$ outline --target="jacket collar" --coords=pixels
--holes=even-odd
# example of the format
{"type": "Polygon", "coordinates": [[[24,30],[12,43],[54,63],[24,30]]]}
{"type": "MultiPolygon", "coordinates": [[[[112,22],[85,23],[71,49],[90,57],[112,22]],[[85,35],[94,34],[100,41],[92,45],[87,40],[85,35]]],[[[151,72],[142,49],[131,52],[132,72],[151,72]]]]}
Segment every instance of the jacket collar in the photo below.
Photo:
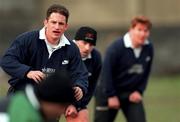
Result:
{"type": "MultiPolygon", "coordinates": [[[[57,48],[61,48],[63,46],[67,45],[71,45],[69,41],[65,36],[64,34],[63,34],[60,39],[59,42],[59,44],[55,47],[57,48]]],[[[46,41],[46,44],[51,45],[50,42],[49,44],[45,34],[45,27],[43,27],[39,32],[39,39],[41,39],[46,41]]]]}
{"type": "MultiPolygon", "coordinates": [[[[132,39],[131,41],[130,34],[128,33],[126,33],[123,38],[124,42],[126,48],[134,48],[132,44],[132,39]]],[[[147,40],[145,40],[144,45],[148,45],[149,43],[149,41],[147,40]]]]}

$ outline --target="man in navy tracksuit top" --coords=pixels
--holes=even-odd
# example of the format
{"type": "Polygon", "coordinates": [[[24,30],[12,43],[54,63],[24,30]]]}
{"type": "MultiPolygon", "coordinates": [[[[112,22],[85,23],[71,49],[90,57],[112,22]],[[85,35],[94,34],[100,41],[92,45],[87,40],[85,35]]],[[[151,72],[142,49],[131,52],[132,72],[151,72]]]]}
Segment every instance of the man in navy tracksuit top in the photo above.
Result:
{"type": "Polygon", "coordinates": [[[77,32],[76,33],[74,42],[76,43],[79,48],[82,59],[86,66],[88,70],[88,79],[89,83],[88,90],[87,94],[80,100],[80,103],[78,107],[78,114],[75,118],[66,116],[67,122],[89,122],[89,117],[88,111],[86,106],[87,106],[91,99],[94,93],[95,89],[98,79],[101,69],[102,64],[100,52],[94,48],[96,44],[97,34],[97,33],[93,28],[86,26],[82,26],[84,27],[79,28],[77,32]]]}
{"type": "MultiPolygon", "coordinates": [[[[26,84],[31,84],[35,85],[40,83],[45,77],[59,69],[64,69],[68,71],[70,75],[73,85],[75,92],[75,96],[78,102],[86,93],[88,85],[88,73],[86,67],[82,61],[78,47],[73,42],[68,40],[64,35],[64,33],[68,27],[67,21],[68,23],[69,11],[65,7],[57,4],[54,4],[48,8],[46,18],[44,21],[44,26],[41,30],[23,33],[15,39],[10,47],[6,52],[2,59],[1,64],[2,68],[12,77],[9,81],[10,86],[9,93],[12,93],[16,91],[24,88],[26,84]]],[[[67,110],[66,114],[70,114],[72,112],[67,110]]]]}
{"type": "Polygon", "coordinates": [[[118,111],[121,108],[124,115],[127,121],[128,122],[144,122],[146,121],[144,109],[143,105],[142,96],[146,87],[151,67],[153,56],[153,47],[151,43],[147,39],[150,33],[151,23],[146,17],[142,16],[137,16],[132,20],[131,25],[129,32],[125,34],[123,38],[121,38],[116,41],[108,48],[106,53],[102,70],[101,82],[97,89],[96,100],[95,122],[112,122],[114,121],[118,111]]]}

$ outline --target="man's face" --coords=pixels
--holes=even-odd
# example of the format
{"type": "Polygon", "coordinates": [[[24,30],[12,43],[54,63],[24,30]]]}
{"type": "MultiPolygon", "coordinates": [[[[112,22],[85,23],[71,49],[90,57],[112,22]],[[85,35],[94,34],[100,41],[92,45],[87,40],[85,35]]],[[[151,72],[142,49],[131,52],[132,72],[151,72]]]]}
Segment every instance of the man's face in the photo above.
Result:
{"type": "Polygon", "coordinates": [[[136,47],[142,46],[147,38],[149,37],[150,33],[150,32],[147,26],[143,24],[139,23],[135,26],[135,27],[130,29],[130,35],[133,42],[133,45],[136,47]]]}
{"type": "Polygon", "coordinates": [[[63,33],[67,30],[68,26],[66,22],[66,18],[65,16],[58,13],[52,13],[49,17],[49,18],[44,21],[44,25],[46,29],[46,39],[47,37],[48,41],[53,42],[55,42],[60,39],[63,33]]]}
{"type": "Polygon", "coordinates": [[[88,42],[81,40],[76,40],[76,43],[80,51],[81,57],[84,58],[86,57],[90,54],[94,47],[94,45],[88,42]]]}

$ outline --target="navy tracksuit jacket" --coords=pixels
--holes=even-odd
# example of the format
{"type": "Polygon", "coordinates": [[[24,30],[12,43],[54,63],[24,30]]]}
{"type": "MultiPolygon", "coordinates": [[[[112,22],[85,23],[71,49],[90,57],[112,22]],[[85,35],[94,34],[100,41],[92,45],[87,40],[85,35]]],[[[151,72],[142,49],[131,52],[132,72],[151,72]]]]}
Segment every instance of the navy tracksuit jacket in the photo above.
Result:
{"type": "Polygon", "coordinates": [[[46,44],[44,40],[39,39],[39,31],[33,31],[31,32],[27,32],[22,34],[15,39],[10,47],[2,58],[1,62],[1,66],[5,72],[7,72],[11,77],[10,81],[9,79],[9,83],[15,90],[22,89],[27,83],[35,85],[36,83],[30,79],[27,78],[26,75],[30,70],[35,70],[46,71],[49,73],[54,72],[55,70],[62,69],[60,68],[65,69],[69,72],[74,86],[80,86],[83,90],[84,94],[85,93],[87,92],[88,82],[88,73],[86,68],[83,62],[82,62],[78,47],[71,41],[69,41],[71,45],[66,45],[59,49],[53,52],[53,53],[49,59],[49,55],[46,44]]]}
{"type": "Polygon", "coordinates": [[[106,90],[105,91],[108,97],[119,95],[125,93],[131,93],[135,91],[139,91],[142,95],[147,85],[147,83],[150,71],[153,58],[153,47],[151,43],[147,44],[148,45],[143,45],[142,50],[140,54],[140,57],[136,58],[134,55],[133,49],[125,47],[124,40],[124,38],[119,38],[119,39],[112,43],[106,52],[102,70],[101,84],[106,86],[106,90]]]}
{"type": "Polygon", "coordinates": [[[83,61],[86,66],[86,67],[88,71],[88,79],[89,83],[88,90],[87,94],[84,96],[80,102],[80,108],[85,108],[88,104],[90,101],[92,97],[96,87],[97,81],[98,83],[98,78],[101,71],[102,63],[101,56],[99,52],[95,49],[93,49],[91,53],[91,58],[89,58],[83,61]]]}

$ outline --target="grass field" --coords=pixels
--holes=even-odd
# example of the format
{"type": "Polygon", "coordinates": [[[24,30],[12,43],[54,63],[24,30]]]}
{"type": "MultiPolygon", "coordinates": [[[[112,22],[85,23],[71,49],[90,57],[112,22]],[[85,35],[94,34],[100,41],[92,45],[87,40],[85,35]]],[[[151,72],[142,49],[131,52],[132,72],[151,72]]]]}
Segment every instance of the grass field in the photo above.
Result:
{"type": "MultiPolygon", "coordinates": [[[[172,77],[173,76],[169,77],[165,77],[151,78],[148,85],[147,89],[144,95],[144,100],[147,118],[148,122],[180,122],[180,76],[176,76],[172,77]]],[[[0,96],[4,96],[7,89],[7,83],[2,83],[1,81],[0,86],[0,96]]],[[[124,116],[123,116],[121,112],[119,112],[115,122],[125,122],[124,116]]],[[[91,121],[92,121],[93,115],[93,109],[94,107],[93,100],[92,100],[89,106],[90,114],[91,121]]],[[[65,120],[63,119],[62,119],[62,122],[65,120]]]]}
{"type": "MultiPolygon", "coordinates": [[[[180,76],[176,76],[172,77],[167,77],[151,78],[148,85],[147,89],[144,95],[144,102],[146,111],[147,121],[150,122],[180,122],[180,76]]],[[[125,122],[124,116],[122,114],[120,110],[115,122],[125,122]]],[[[93,100],[90,106],[89,105],[90,111],[93,107],[93,100]]],[[[93,115],[91,111],[91,119],[93,115]]]]}

